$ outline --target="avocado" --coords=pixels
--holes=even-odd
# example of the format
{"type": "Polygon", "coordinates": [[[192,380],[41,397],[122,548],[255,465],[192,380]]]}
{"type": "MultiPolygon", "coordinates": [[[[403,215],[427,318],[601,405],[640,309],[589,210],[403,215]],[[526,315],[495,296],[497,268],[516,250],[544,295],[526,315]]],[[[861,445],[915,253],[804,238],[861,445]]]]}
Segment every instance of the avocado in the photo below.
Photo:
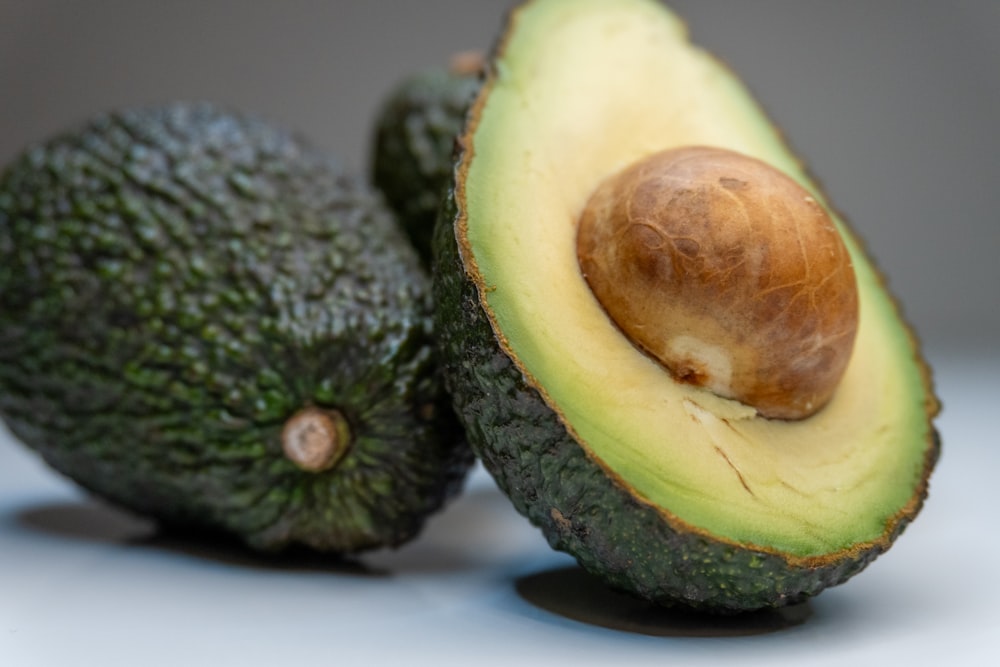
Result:
{"type": "Polygon", "coordinates": [[[344,554],[405,542],[416,534],[427,516],[458,491],[472,460],[443,389],[433,347],[429,279],[382,200],[303,139],[262,119],[209,104],[175,103],[103,114],[78,128],[27,150],[0,175],[0,414],[15,435],[56,469],[97,495],[170,526],[231,535],[260,550],[275,551],[291,545],[344,554]]]}
{"type": "Polygon", "coordinates": [[[372,184],[381,191],[426,265],[431,263],[431,240],[444,190],[452,181],[455,140],[464,123],[466,113],[479,86],[484,56],[477,52],[463,52],[454,55],[448,67],[432,67],[415,72],[399,81],[390,91],[377,111],[370,163],[372,184]]]}
{"type": "MultiPolygon", "coordinates": [[[[509,17],[461,136],[455,179],[435,234],[434,298],[446,378],[472,447],[517,509],[542,530],[553,548],[566,551],[609,586],[657,603],[726,614],[798,603],[858,573],[891,545],[922,507],[941,444],[932,421],[938,410],[928,369],[914,337],[871,260],[735,74],[689,40],[683,23],[664,6],[652,0],[533,0],[518,6],[509,17]],[[715,304],[742,287],[743,266],[771,253],[789,259],[789,248],[763,244],[753,235],[727,241],[718,210],[741,221],[769,216],[786,202],[752,190],[759,171],[776,171],[823,231],[823,244],[785,243],[803,259],[791,262],[788,276],[811,272],[819,249],[838,255],[829,263],[838,280],[836,303],[759,274],[752,293],[771,305],[743,319],[743,326],[806,304],[805,314],[840,309],[827,330],[803,314],[801,337],[836,330],[850,337],[844,368],[834,374],[829,394],[794,415],[768,414],[738,395],[728,396],[705,378],[729,377],[730,344],[688,344],[689,359],[672,368],[644,342],[634,340],[591,285],[580,221],[595,207],[604,218],[619,210],[635,216],[627,229],[645,255],[622,254],[628,280],[704,277],[690,292],[691,338],[747,309],[745,297],[715,304]],[[620,188],[647,158],[689,150],[703,156],[682,158],[684,188],[650,189],[650,182],[674,183],[672,173],[620,188]],[[720,152],[753,164],[705,180],[704,155],[720,152]],[[725,268],[737,278],[712,282],[710,242],[734,258],[725,268]],[[659,206],[680,212],[667,233],[637,212],[659,206]],[[620,194],[601,204],[606,187],[620,194]]],[[[778,342],[770,352],[794,365],[801,359],[778,342]]],[[[773,235],[794,240],[806,231],[793,226],[773,235]]],[[[778,383],[781,406],[796,392],[778,383]]],[[[753,331],[729,330],[739,341],[753,331]]]]}

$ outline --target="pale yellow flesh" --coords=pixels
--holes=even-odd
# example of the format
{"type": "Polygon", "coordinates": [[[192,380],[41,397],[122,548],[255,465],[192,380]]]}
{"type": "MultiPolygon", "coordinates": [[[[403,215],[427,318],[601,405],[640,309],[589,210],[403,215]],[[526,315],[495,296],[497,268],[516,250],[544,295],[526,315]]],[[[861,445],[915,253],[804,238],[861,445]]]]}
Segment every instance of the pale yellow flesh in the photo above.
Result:
{"type": "Polygon", "coordinates": [[[861,317],[854,356],[833,402],[813,418],[795,423],[761,420],[750,408],[674,382],[661,367],[637,351],[608,319],[581,276],[575,254],[575,224],[588,196],[602,179],[645,154],[680,145],[712,145],[736,150],[772,163],[815,192],[798,163],[733,74],[688,43],[684,27],[659,4],[642,0],[540,0],[519,10],[475,132],[464,193],[468,241],[495,324],[517,358],[585,447],[644,498],[683,521],[723,538],[802,556],[820,555],[881,538],[887,523],[909,502],[920,477],[929,430],[925,406],[927,390],[906,331],[861,249],[850,243],[861,299],[861,317]]]}

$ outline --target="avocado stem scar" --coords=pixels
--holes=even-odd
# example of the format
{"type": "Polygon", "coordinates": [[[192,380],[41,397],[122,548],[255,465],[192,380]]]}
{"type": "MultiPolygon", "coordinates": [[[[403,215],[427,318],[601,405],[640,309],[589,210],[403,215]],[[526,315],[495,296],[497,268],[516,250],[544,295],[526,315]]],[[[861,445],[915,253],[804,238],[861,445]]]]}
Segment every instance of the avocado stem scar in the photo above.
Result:
{"type": "Polygon", "coordinates": [[[486,56],[481,50],[467,50],[454,53],[449,60],[449,72],[456,75],[465,75],[470,76],[480,74],[484,69],[486,65],[486,56]]]}
{"type": "Polygon", "coordinates": [[[351,432],[346,419],[338,410],[326,410],[311,406],[300,410],[287,420],[283,428],[281,436],[282,448],[285,456],[301,469],[310,472],[320,472],[331,468],[342,459],[350,447],[351,441],[351,432]]]}

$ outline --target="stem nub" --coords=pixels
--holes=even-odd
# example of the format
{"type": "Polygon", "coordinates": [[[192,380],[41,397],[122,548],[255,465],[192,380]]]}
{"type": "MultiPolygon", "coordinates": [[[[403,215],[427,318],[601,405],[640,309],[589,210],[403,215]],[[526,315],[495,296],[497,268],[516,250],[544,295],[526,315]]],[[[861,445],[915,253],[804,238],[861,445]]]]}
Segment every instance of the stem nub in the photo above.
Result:
{"type": "Polygon", "coordinates": [[[482,51],[474,50],[468,50],[454,53],[449,60],[449,65],[448,69],[451,74],[462,76],[474,76],[480,74],[484,69],[486,65],[486,56],[482,51]]]}
{"type": "Polygon", "coordinates": [[[349,449],[351,442],[350,428],[345,417],[338,410],[326,410],[315,407],[307,407],[300,410],[286,421],[281,435],[282,447],[285,456],[300,468],[310,472],[319,472],[330,469],[340,461],[349,449]]]}

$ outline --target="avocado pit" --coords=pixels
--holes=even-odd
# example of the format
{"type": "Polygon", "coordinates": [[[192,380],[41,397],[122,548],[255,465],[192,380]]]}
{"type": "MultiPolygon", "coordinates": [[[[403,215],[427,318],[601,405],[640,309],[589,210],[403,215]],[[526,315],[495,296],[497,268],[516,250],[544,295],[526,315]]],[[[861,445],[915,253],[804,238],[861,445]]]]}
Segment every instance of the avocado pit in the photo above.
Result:
{"type": "Polygon", "coordinates": [[[780,171],[759,160],[729,150],[697,146],[664,150],[640,160],[599,184],[578,221],[577,254],[582,273],[598,301],[625,336],[664,366],[676,380],[752,406],[763,417],[792,420],[809,417],[829,402],[850,360],[859,318],[857,287],[850,255],[828,213],[802,186],[780,171]]]}

